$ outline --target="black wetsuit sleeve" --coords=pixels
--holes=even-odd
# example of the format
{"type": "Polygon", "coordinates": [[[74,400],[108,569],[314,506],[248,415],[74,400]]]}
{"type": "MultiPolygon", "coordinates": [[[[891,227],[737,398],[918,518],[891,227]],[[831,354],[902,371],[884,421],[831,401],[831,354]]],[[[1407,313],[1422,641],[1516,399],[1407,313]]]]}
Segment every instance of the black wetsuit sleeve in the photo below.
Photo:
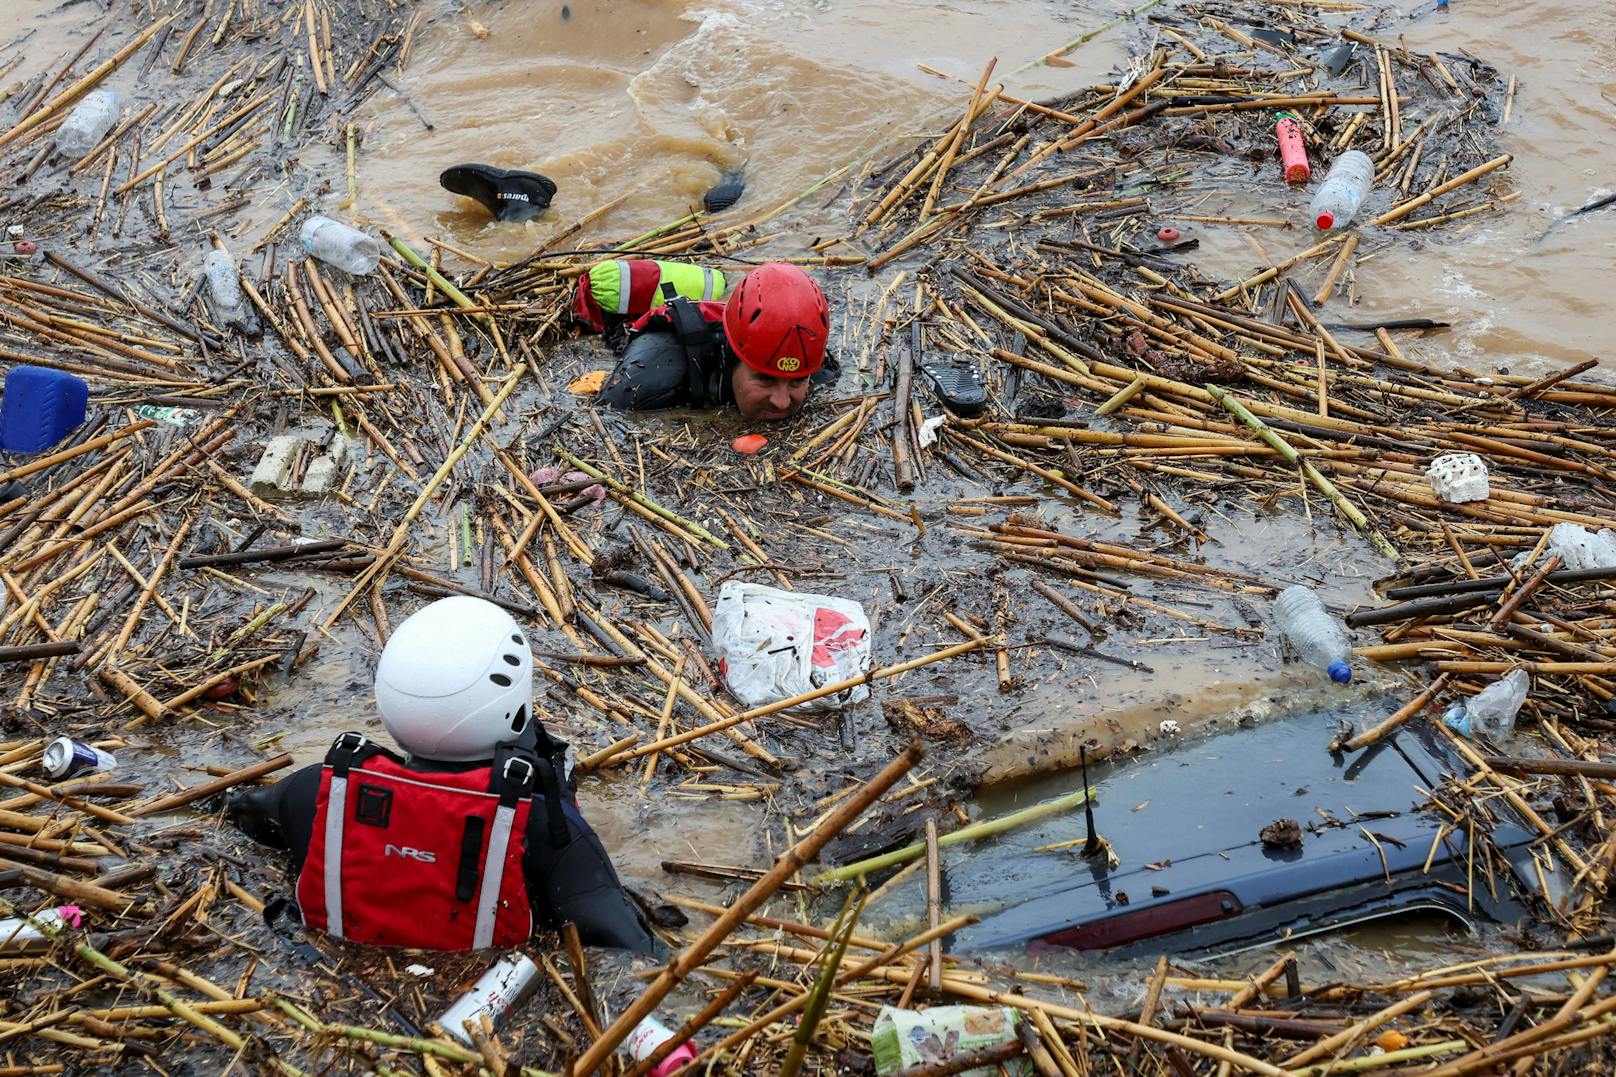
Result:
{"type": "Polygon", "coordinates": [[[554,926],[570,921],[577,925],[583,944],[624,949],[643,954],[653,952],[656,943],[634,902],[623,889],[603,845],[570,800],[563,807],[569,841],[559,849],[551,840],[545,796],[533,798],[527,830],[527,847],[523,863],[530,896],[540,914],[554,926]]]}
{"type": "Polygon", "coordinates": [[[228,820],[250,838],[269,847],[291,851],[293,861],[293,875],[299,872],[308,850],[313,826],[322,768],[319,763],[302,768],[276,784],[235,791],[227,800],[226,815],[228,820]]]}
{"type": "Polygon", "coordinates": [[[689,362],[684,348],[670,331],[651,331],[638,334],[631,338],[617,366],[607,378],[595,400],[602,406],[620,410],[654,410],[691,405],[689,362]]]}

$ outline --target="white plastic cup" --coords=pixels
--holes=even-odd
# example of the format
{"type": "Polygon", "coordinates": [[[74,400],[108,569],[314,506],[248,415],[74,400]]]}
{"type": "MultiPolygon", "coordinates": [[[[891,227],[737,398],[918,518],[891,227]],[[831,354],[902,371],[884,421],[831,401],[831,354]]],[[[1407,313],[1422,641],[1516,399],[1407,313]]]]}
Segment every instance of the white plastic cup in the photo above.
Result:
{"type": "Polygon", "coordinates": [[[301,230],[301,239],[304,250],[313,257],[355,275],[374,273],[381,255],[380,245],[374,238],[345,224],[323,216],[315,216],[306,221],[301,230]]]}

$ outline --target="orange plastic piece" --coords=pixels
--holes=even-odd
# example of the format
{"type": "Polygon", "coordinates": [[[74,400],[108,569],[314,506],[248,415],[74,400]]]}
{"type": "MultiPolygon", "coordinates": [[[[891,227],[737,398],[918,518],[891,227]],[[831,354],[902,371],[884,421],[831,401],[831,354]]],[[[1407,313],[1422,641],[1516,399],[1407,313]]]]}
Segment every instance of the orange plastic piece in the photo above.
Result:
{"type": "Polygon", "coordinates": [[[604,384],[609,372],[602,370],[588,372],[573,380],[569,385],[569,389],[572,393],[580,395],[592,395],[598,393],[604,384]]]}
{"type": "Polygon", "coordinates": [[[1297,120],[1288,114],[1282,114],[1276,124],[1276,134],[1279,145],[1284,177],[1288,184],[1305,183],[1310,179],[1311,171],[1301,127],[1297,120]]]}
{"type": "Polygon", "coordinates": [[[768,439],[762,434],[745,434],[736,438],[732,443],[732,449],[737,453],[749,455],[757,453],[767,445],[768,439]]]}

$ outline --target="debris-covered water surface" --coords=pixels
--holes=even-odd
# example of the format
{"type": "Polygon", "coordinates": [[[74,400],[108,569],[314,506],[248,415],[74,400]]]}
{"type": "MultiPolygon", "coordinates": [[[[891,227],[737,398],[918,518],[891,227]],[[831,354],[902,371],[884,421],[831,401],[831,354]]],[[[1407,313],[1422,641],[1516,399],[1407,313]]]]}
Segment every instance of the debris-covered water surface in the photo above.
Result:
{"type": "Polygon", "coordinates": [[[385,219],[334,255],[307,224],[355,202],[358,111],[430,29],[407,3],[116,3],[79,52],[1,89],[0,161],[17,183],[1,204],[0,334],[9,453],[0,458],[0,911],[13,918],[0,935],[0,1071],[597,1072],[647,1013],[693,1035],[703,1072],[888,1071],[881,1006],[1010,1006],[1018,1036],[904,1072],[949,1073],[955,1063],[1087,1072],[1604,1072],[1610,1010],[1608,701],[1616,695],[1608,458],[1616,391],[1592,370],[1483,375],[1452,364],[1430,319],[1364,322],[1349,303],[1375,266],[1509,208],[1515,194],[1497,124],[1522,104],[1515,79],[1468,52],[1409,51],[1372,7],[1332,2],[1148,6],[1130,25],[1132,60],[1105,83],[1037,102],[1012,96],[990,67],[962,91],[957,117],[915,145],[844,163],[822,187],[572,249],[595,215],[560,219],[530,255],[497,265],[385,219]],[[540,718],[576,748],[583,806],[668,949],[640,961],[535,937],[536,995],[468,1045],[433,1024],[491,963],[488,955],[365,950],[290,925],[284,863],[222,823],[222,794],[318,758],[341,730],[373,732],[375,658],[399,621],[433,598],[466,593],[497,602],[530,632],[540,718]],[[783,258],[810,268],[829,292],[840,379],[786,424],[751,430],[729,414],[623,415],[588,405],[611,353],[572,322],[572,290],[600,250],[736,269],[783,258]],[[869,674],[807,691],[869,690],[834,713],[742,701],[712,640],[736,581],[856,601],[871,624],[869,674]],[[1281,655],[1274,597],[1294,583],[1315,588],[1354,631],[1351,687],[1281,655]],[[1364,152],[1376,175],[1362,207],[1335,207],[1343,226],[1315,234],[1301,213],[1334,158],[1364,152]],[[1400,934],[1359,928],[1360,949],[1298,940],[1311,931],[1420,909],[1471,924],[1476,935],[1400,934]],[[116,117],[77,148],[68,115],[101,88],[119,92],[116,117]],[[1248,243],[1258,269],[1240,276],[1199,260],[1202,235],[1248,243]],[[1275,139],[1285,113],[1312,168],[1310,187],[1286,185],[1275,139]],[[1520,713],[1473,697],[1518,669],[1531,679],[1520,713]],[[52,779],[61,735],[112,755],[52,779]],[[842,226],[806,235],[791,216],[810,197],[842,226]],[[83,423],[58,422],[77,386],[89,386],[83,423]]]}

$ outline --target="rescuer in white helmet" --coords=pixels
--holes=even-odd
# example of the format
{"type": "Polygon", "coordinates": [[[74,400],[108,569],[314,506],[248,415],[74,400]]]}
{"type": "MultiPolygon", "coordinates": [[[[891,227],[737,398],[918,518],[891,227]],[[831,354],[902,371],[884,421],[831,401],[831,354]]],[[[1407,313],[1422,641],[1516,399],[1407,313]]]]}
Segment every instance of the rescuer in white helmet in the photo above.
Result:
{"type": "Polygon", "coordinates": [[[648,952],[654,943],[598,839],[579,813],[562,742],[550,737],[531,713],[532,657],[524,632],[506,611],[483,599],[459,595],[432,603],[401,623],[385,645],[376,673],[376,698],[383,725],[406,755],[402,757],[354,732],[337,738],[323,764],[306,767],[273,786],[238,795],[230,804],[229,817],[252,838],[292,853],[298,903],[308,927],[361,943],[442,949],[516,946],[537,927],[574,921],[585,943],[648,952]]]}

